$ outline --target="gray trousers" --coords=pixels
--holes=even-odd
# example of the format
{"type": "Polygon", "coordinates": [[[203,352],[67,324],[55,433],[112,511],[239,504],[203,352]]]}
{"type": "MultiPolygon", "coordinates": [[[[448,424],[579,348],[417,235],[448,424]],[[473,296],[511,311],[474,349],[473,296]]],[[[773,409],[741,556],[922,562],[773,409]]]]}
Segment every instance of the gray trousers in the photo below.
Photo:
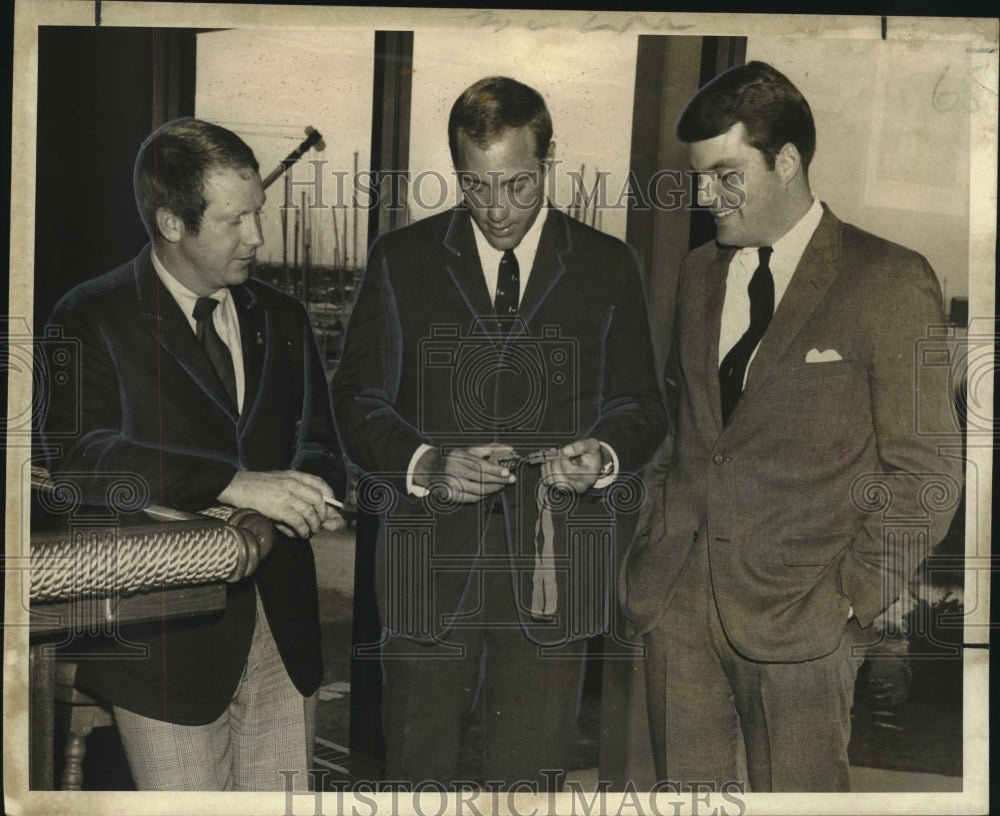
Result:
{"type": "Polygon", "coordinates": [[[818,659],[794,663],[765,663],[746,659],[732,648],[725,636],[711,587],[707,546],[702,535],[662,621],[645,637],[647,704],[655,768],[659,779],[690,786],[704,782],[719,790],[725,785],[743,784],[753,792],[849,791],[848,747],[855,680],[860,660],[852,655],[852,647],[862,633],[856,623],[846,624],[840,646],[832,653],[818,659]]]}

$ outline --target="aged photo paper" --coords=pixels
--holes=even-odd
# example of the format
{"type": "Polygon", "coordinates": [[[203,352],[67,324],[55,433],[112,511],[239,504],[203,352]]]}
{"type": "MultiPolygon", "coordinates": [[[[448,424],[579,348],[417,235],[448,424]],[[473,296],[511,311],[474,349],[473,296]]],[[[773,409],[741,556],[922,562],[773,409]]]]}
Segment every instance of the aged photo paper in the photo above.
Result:
{"type": "MultiPolygon", "coordinates": [[[[397,8],[50,0],[16,0],[14,43],[11,227],[7,374],[3,733],[4,801],[10,814],[463,814],[805,814],[982,813],[988,810],[990,589],[994,410],[998,40],[997,19],[397,8]],[[594,675],[592,751],[565,793],[547,795],[379,791],[374,783],[308,794],[69,791],[34,786],[32,708],[54,689],[37,683],[35,614],[29,614],[32,553],[32,466],[40,464],[32,433],[44,403],[39,386],[54,375],[39,362],[41,347],[63,339],[43,332],[50,308],[69,288],[131,259],[146,240],[132,202],[131,166],[140,141],[167,118],[200,117],[236,131],[255,150],[263,177],[303,145],[299,161],[269,188],[255,272],[307,301],[326,364],[336,366],[352,293],[375,236],[454,207],[462,197],[453,175],[446,128],[449,107],[462,90],[483,75],[510,75],[539,90],[551,109],[557,149],[547,197],[558,209],[633,246],[644,274],[657,364],[665,362],[679,263],[700,233],[689,182],[686,148],[673,138],[678,111],[705,78],[749,59],[769,62],[789,77],[810,101],[819,140],[809,177],[813,192],[843,220],[923,254],[938,275],[948,324],[939,328],[950,354],[926,359],[914,349],[919,382],[954,389],[965,434],[940,441],[965,459],[965,484],[951,549],[941,557],[952,577],[914,588],[881,632],[919,618],[925,627],[916,637],[885,638],[867,678],[868,700],[855,706],[852,770],[855,792],[834,794],[648,793],[653,782],[644,699],[637,649],[616,620],[594,675]],[[121,78],[93,92],[94,104],[72,104],[61,85],[77,69],[63,47],[117,32],[134,47],[121,55],[121,78]],[[381,46],[406,53],[393,91],[373,56],[381,46]],[[947,681],[926,680],[935,662],[947,661],[947,681]],[[78,136],[86,151],[59,150],[78,136]]],[[[316,556],[336,561],[348,599],[355,586],[353,546],[316,556]]],[[[365,688],[333,682],[326,697],[359,703],[365,688]]],[[[347,665],[351,631],[349,605],[338,633],[347,665]]],[[[59,752],[66,738],[58,728],[47,744],[59,752]]],[[[871,293],[892,311],[893,291],[871,293]]],[[[913,421],[922,422],[917,392],[913,421]]]]}

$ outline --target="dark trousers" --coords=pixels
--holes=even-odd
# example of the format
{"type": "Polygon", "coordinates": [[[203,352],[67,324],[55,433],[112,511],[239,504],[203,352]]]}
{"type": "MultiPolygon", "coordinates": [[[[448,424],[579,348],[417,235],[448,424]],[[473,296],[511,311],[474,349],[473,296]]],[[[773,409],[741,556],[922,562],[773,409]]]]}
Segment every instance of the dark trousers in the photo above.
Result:
{"type": "Polygon", "coordinates": [[[799,663],[766,663],[748,660],[735,651],[725,637],[711,588],[707,547],[702,537],[691,557],[665,616],[645,638],[647,649],[646,675],[648,715],[657,777],[682,784],[709,783],[719,789],[727,783],[745,783],[754,792],[849,791],[848,745],[855,678],[860,660],[852,656],[852,646],[861,630],[853,622],[846,627],[839,648],[827,656],[799,663]]]}
{"type": "Polygon", "coordinates": [[[486,515],[485,555],[473,579],[460,620],[442,641],[428,647],[393,635],[383,645],[383,722],[386,747],[386,780],[418,782],[431,779],[446,785],[461,778],[463,745],[474,716],[482,726],[481,768],[472,781],[491,783],[503,782],[507,790],[520,781],[539,786],[539,790],[558,789],[572,754],[583,667],[582,642],[544,650],[528,639],[518,622],[502,515],[486,515]]]}

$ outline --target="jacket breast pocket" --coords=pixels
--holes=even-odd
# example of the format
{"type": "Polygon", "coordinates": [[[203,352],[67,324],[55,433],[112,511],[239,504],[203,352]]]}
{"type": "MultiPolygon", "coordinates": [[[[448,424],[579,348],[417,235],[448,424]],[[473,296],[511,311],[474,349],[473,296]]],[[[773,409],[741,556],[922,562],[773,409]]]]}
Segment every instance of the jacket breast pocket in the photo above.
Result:
{"type": "Polygon", "coordinates": [[[787,374],[792,379],[807,380],[826,377],[837,377],[849,375],[859,368],[853,360],[841,359],[841,360],[818,362],[804,363],[789,368],[787,374]]]}
{"type": "Polygon", "coordinates": [[[773,405],[794,428],[796,419],[805,424],[810,432],[823,436],[826,431],[840,435],[846,430],[854,430],[867,423],[870,410],[869,384],[866,369],[856,362],[845,360],[833,362],[801,364],[776,372],[770,394],[773,405]]]}
{"type": "Polygon", "coordinates": [[[867,373],[863,366],[852,360],[841,360],[829,362],[803,363],[785,367],[776,373],[781,386],[787,394],[804,395],[821,395],[831,393],[839,389],[867,383],[867,373]]]}

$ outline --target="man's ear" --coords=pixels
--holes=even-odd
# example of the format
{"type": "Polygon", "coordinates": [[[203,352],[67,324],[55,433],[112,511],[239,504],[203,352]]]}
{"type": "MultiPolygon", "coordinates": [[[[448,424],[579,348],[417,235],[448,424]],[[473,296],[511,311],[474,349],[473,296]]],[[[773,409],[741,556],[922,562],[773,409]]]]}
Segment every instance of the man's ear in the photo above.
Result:
{"type": "Polygon", "coordinates": [[[802,165],[801,156],[796,146],[792,143],[788,141],[780,150],[775,159],[775,169],[779,174],[786,185],[790,182],[802,171],[802,165]]]}
{"type": "Polygon", "coordinates": [[[179,241],[183,235],[184,229],[183,220],[175,214],[163,208],[157,208],[156,213],[156,224],[158,231],[163,238],[171,243],[175,243],[179,241]]]}
{"type": "Polygon", "coordinates": [[[556,144],[554,140],[550,140],[544,159],[545,162],[551,162],[555,156],[555,152],[556,144]]]}

